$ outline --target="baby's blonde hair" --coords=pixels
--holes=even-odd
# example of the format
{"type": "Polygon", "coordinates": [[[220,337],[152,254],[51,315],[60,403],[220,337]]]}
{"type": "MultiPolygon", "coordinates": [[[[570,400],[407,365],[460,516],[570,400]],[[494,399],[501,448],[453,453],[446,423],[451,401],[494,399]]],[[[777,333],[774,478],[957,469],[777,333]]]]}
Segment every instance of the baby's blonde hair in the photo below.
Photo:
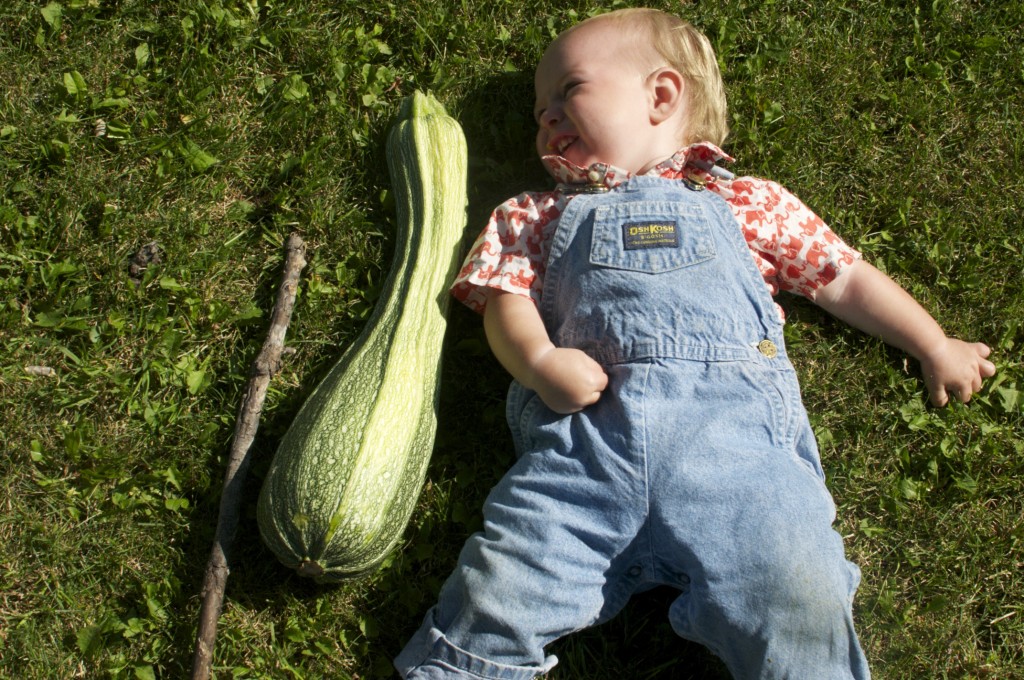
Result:
{"type": "Polygon", "coordinates": [[[569,30],[595,22],[613,21],[635,31],[639,40],[648,42],[683,78],[686,86],[684,96],[686,104],[687,118],[681,141],[683,145],[704,141],[722,145],[728,135],[727,104],[724,85],[714,50],[706,36],[687,22],[669,13],[647,8],[627,8],[595,16],[580,23],[569,30]]]}

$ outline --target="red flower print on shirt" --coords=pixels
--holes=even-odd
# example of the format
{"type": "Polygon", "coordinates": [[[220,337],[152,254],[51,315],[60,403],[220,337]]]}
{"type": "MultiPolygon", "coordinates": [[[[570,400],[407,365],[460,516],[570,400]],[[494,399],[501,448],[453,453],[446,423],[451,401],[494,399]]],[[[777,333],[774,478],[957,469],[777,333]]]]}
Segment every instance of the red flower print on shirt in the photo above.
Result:
{"type": "MultiPolygon", "coordinates": [[[[700,165],[688,165],[688,159],[697,158],[706,164],[731,159],[711,144],[698,144],[683,149],[650,172],[662,177],[675,178],[695,176],[707,182],[707,189],[721,196],[732,210],[754,260],[772,296],[783,290],[814,298],[816,290],[832,281],[842,269],[860,257],[860,253],[848,245],[796,196],[775,182],[752,177],[728,179],[713,177],[700,165]]],[[[486,302],[486,288],[495,288],[527,296],[537,302],[541,299],[548,243],[559,218],[573,196],[560,189],[544,192],[526,192],[510,199],[498,207],[473,246],[451,289],[454,296],[475,310],[482,311],[486,302]]],[[[568,184],[587,183],[587,171],[557,157],[545,157],[553,177],[568,184]]],[[[599,169],[610,187],[628,178],[628,173],[603,165],[599,169]]]]}

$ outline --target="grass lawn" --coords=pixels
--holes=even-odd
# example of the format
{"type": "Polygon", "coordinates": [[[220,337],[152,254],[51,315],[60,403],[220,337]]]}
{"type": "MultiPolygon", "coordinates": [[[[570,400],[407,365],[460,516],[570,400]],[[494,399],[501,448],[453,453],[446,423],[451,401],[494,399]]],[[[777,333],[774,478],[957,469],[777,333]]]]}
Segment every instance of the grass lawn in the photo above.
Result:
{"type": "MultiPolygon", "coordinates": [[[[255,498],[277,442],[309,390],[364,326],[390,264],[395,219],[382,143],[400,98],[418,88],[434,92],[466,129],[471,163],[469,240],[496,203],[546,179],[532,154],[532,68],[551,36],[594,9],[631,3],[393,0],[7,0],[0,9],[0,599],[0,678],[180,678],[189,675],[203,572],[214,530],[226,455],[250,364],[263,342],[289,232],[299,231],[310,249],[288,342],[294,352],[271,386],[256,446],[214,662],[217,678],[391,678],[390,661],[433,601],[466,535],[478,526],[481,500],[513,457],[502,414],[507,378],[487,351],[479,318],[453,307],[446,349],[439,431],[428,482],[402,548],[372,577],[338,586],[316,586],[278,565],[256,534],[255,498]]],[[[682,13],[712,38],[724,68],[733,115],[728,149],[739,173],[768,176],[789,187],[871,260],[912,291],[952,334],[990,343],[1000,373],[974,401],[939,410],[926,405],[917,366],[886,346],[836,323],[805,301],[786,296],[787,334],[838,508],[838,526],[864,576],[855,606],[862,639],[876,678],[1024,678],[1024,370],[1019,357],[1024,340],[1024,178],[1024,4],[1019,0],[740,0],[716,3],[652,3],[682,13]]],[[[637,599],[616,621],[557,643],[557,680],[725,678],[715,658],[673,636],[664,616],[670,592],[654,591],[637,599]]]]}

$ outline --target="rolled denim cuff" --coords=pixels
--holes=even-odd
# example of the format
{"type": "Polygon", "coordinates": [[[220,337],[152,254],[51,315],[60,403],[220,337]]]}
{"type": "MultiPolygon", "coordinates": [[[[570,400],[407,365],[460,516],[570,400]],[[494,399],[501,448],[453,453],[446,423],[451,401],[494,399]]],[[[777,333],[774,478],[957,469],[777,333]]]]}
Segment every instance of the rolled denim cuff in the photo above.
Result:
{"type": "Polygon", "coordinates": [[[452,644],[439,629],[426,622],[396,658],[394,664],[402,678],[410,680],[528,680],[551,670],[558,663],[555,655],[548,655],[541,666],[518,666],[496,663],[474,655],[452,644]]]}

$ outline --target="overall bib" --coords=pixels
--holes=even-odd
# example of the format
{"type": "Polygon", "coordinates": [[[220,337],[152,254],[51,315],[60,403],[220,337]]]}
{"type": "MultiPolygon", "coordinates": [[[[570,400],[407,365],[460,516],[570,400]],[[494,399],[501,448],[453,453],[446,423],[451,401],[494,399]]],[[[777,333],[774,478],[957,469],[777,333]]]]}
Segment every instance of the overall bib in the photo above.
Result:
{"type": "Polygon", "coordinates": [[[553,237],[540,310],[555,345],[581,349],[604,366],[610,382],[597,403],[573,415],[558,415],[516,382],[510,388],[507,415],[519,458],[484,503],[484,530],[468,539],[456,568],[422,626],[395,662],[407,678],[532,678],[557,663],[543,648],[553,640],[611,618],[639,590],[665,584],[681,591],[668,610],[675,633],[706,646],[721,657],[735,678],[862,679],[870,676],[854,630],[851,607],[860,571],[845,559],[841,538],[832,528],[836,509],[826,488],[814,437],[800,398],[796,375],[786,356],[781,319],[730,210],[720,197],[683,182],[636,176],[608,193],[582,194],[570,200],[553,237]]]}

